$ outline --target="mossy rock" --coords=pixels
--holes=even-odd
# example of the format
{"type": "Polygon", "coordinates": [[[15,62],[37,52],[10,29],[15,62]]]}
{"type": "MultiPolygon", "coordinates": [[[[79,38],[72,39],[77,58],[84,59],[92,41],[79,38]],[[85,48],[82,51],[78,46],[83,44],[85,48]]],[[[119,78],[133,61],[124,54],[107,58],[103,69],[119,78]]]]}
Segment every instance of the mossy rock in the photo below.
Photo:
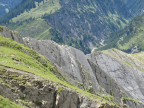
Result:
{"type": "Polygon", "coordinates": [[[6,98],[5,98],[0,95],[0,108],[25,108],[21,106],[20,106],[6,98]]]}
{"type": "Polygon", "coordinates": [[[3,30],[3,26],[0,26],[0,32],[4,31],[3,30]]]}
{"type": "Polygon", "coordinates": [[[58,87],[57,94],[59,94],[63,91],[63,87],[58,87]]]}
{"type": "Polygon", "coordinates": [[[6,70],[4,67],[0,66],[0,70],[1,72],[5,72],[6,70]]]}

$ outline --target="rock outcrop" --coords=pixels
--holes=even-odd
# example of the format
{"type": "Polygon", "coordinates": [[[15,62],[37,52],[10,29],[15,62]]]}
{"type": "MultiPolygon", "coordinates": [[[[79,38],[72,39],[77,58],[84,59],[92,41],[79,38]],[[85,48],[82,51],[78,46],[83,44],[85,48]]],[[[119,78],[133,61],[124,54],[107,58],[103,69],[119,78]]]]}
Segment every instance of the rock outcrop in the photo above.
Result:
{"type": "Polygon", "coordinates": [[[12,31],[5,27],[0,26],[0,36],[1,36],[12,39],[13,40],[19,43],[24,44],[24,42],[22,38],[19,33],[12,31]]]}
{"type": "Polygon", "coordinates": [[[0,69],[0,81],[1,79],[2,83],[0,83],[0,94],[5,97],[6,97],[20,105],[25,106],[29,108],[119,108],[116,106],[107,104],[99,102],[100,101],[95,101],[79,94],[75,92],[75,91],[69,88],[59,85],[47,80],[45,80],[42,78],[33,74],[23,71],[8,67],[3,67],[6,69],[2,71],[0,69]]]}
{"type": "MultiPolygon", "coordinates": [[[[103,72],[110,76],[114,81],[116,81],[119,86],[127,91],[126,94],[130,94],[131,97],[142,101],[143,103],[144,101],[144,93],[143,95],[144,87],[143,88],[144,80],[144,73],[143,75],[144,68],[139,65],[144,63],[137,60],[131,55],[127,54],[115,49],[113,49],[111,50],[105,51],[103,54],[102,52],[90,55],[90,60],[93,61],[94,64],[97,64],[98,67],[103,70],[103,72]]],[[[113,87],[114,89],[116,88],[114,87],[113,87]]],[[[99,79],[98,75],[97,76],[99,79]]]]}
{"type": "MultiPolygon", "coordinates": [[[[121,103],[121,101],[125,102],[123,97],[133,98],[142,102],[144,102],[143,87],[144,80],[143,69],[139,64],[143,63],[136,59],[131,55],[127,54],[115,49],[113,49],[106,51],[94,53],[89,55],[85,55],[80,51],[74,48],[66,46],[58,45],[57,43],[50,41],[34,40],[36,39],[25,38],[24,40],[26,45],[32,48],[37,51],[41,54],[43,55],[49,60],[56,65],[59,70],[61,70],[61,74],[64,76],[75,85],[79,87],[78,83],[82,83],[83,85],[87,87],[91,87],[94,91],[101,91],[105,92],[114,96],[115,100],[116,101],[120,103],[121,103]]],[[[134,101],[129,107],[134,108],[138,107],[139,108],[143,108],[142,104],[137,103],[137,105],[134,101]],[[135,105],[136,106],[131,106],[131,105],[135,105]]]]}
{"type": "Polygon", "coordinates": [[[74,48],[66,46],[62,46],[52,41],[48,40],[38,41],[34,39],[26,38],[24,38],[25,44],[30,47],[37,51],[41,54],[43,55],[49,60],[57,66],[58,70],[60,70],[63,76],[65,77],[71,82],[76,85],[81,85],[78,83],[81,83],[88,87],[89,86],[91,86],[96,90],[100,89],[96,79],[91,67],[86,58],[83,52],[74,48]]]}

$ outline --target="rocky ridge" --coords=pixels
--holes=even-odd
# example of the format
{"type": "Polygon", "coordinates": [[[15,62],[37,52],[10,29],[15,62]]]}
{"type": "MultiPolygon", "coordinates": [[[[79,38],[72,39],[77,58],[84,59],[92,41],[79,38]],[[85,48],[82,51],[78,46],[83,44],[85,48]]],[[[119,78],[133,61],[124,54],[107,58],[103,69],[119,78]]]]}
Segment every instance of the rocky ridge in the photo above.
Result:
{"type": "Polygon", "coordinates": [[[19,43],[24,44],[24,42],[22,38],[19,33],[18,33],[14,31],[12,31],[5,27],[1,26],[0,27],[0,35],[6,38],[9,38],[19,43]]]}
{"type": "MultiPolygon", "coordinates": [[[[24,38],[23,40],[25,44],[26,45],[43,55],[56,66],[58,70],[61,74],[64,77],[73,84],[78,87],[85,90],[85,89],[89,90],[89,92],[96,94],[109,94],[113,96],[115,101],[121,105],[121,107],[132,108],[142,108],[144,107],[142,103],[143,103],[144,99],[143,92],[143,86],[144,80],[143,82],[144,77],[143,73],[144,69],[142,66],[144,65],[142,60],[141,62],[135,55],[133,55],[127,54],[115,49],[108,50],[95,53],[87,55],[84,55],[84,53],[74,48],[60,45],[52,41],[46,40],[37,40],[29,38],[24,38]],[[135,101],[138,100],[140,101],[135,101]]],[[[97,103],[91,104],[85,104],[85,103],[89,102],[87,99],[81,103],[81,98],[75,97],[78,99],[77,104],[75,104],[77,108],[79,108],[78,106],[79,102],[85,106],[81,108],[86,108],[90,105],[90,108],[94,108],[93,107],[93,105],[97,105],[97,103]]],[[[0,34],[4,36],[4,32],[0,32],[2,33],[0,34]]],[[[14,40],[18,38],[14,38],[8,37],[14,40]]],[[[104,106],[108,108],[113,106],[104,106]]],[[[71,98],[71,91],[69,95],[71,98]]],[[[94,103],[91,100],[90,103],[94,103]]],[[[63,96],[68,96],[64,94],[63,96]]],[[[30,78],[32,80],[34,78],[30,78]]],[[[33,86],[33,82],[32,82],[29,82],[32,83],[33,86]]]]}
{"type": "MultiPolygon", "coordinates": [[[[110,94],[114,96],[115,100],[116,101],[120,103],[122,99],[126,96],[127,97],[136,99],[142,102],[144,101],[143,90],[143,86],[142,86],[144,82],[143,80],[144,78],[142,66],[134,64],[141,64],[143,63],[138,60],[137,60],[130,55],[115,49],[112,49],[107,51],[94,53],[95,54],[85,55],[80,51],[76,49],[71,47],[58,45],[57,43],[50,41],[38,41],[34,39],[26,38],[24,40],[27,45],[40,53],[57,66],[57,68],[61,70],[61,74],[68,79],[75,85],[79,87],[82,87],[78,84],[81,83],[85,85],[83,86],[90,87],[95,91],[103,91],[110,94]],[[134,67],[134,66],[138,66],[139,67],[134,67]],[[121,60],[119,59],[124,58],[121,60]]],[[[134,106],[130,104],[131,108],[134,106]]],[[[137,105],[141,108],[142,106],[137,105]]]]}
{"type": "MultiPolygon", "coordinates": [[[[7,98],[15,103],[28,108],[82,108],[88,108],[86,107],[95,108],[99,108],[103,107],[110,108],[118,108],[119,106],[114,105],[114,101],[105,95],[103,96],[97,95],[97,96],[80,89],[77,88],[70,83],[66,81],[59,75],[59,79],[52,73],[58,73],[56,68],[43,57],[36,52],[30,49],[23,45],[13,41],[12,40],[18,39],[16,38],[11,38],[14,37],[14,33],[11,37],[7,36],[11,39],[3,38],[5,37],[0,37],[0,96],[7,98]],[[46,73],[48,72],[49,74],[46,73]]],[[[1,104],[1,102],[0,101],[0,106],[5,107],[6,103],[1,104]]],[[[4,32],[5,31],[1,32],[1,36],[4,36],[4,32]]],[[[22,38],[17,35],[17,37],[22,39],[22,38]]],[[[18,108],[16,107],[11,107],[14,108],[18,108]]],[[[3,28],[3,30],[5,29],[7,28],[3,28]]]]}

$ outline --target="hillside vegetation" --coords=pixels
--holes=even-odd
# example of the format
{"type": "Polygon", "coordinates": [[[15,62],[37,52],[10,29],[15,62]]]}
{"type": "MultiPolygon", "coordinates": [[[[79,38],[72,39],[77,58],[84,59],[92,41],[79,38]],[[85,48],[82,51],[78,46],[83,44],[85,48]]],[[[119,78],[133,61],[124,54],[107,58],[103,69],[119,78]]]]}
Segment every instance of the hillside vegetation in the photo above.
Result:
{"type": "Polygon", "coordinates": [[[144,6],[144,1],[142,0],[109,0],[111,1],[103,0],[104,1],[96,0],[88,0],[90,1],[85,0],[81,1],[73,0],[72,1],[68,0],[67,1],[63,0],[23,0],[22,2],[10,11],[7,15],[0,19],[0,24],[1,24],[5,25],[14,30],[16,30],[24,36],[29,36],[38,39],[50,39],[60,44],[64,44],[75,47],[76,48],[81,50],[85,53],[90,53],[93,48],[98,48],[103,45],[103,41],[106,39],[109,34],[125,27],[128,22],[137,15],[141,14],[143,12],[144,6]]]}
{"type": "Polygon", "coordinates": [[[23,0],[0,0],[0,18],[7,14],[11,9],[12,11],[12,7],[13,8],[23,0]]]}
{"type": "Polygon", "coordinates": [[[133,20],[132,20],[130,24],[125,28],[121,30],[110,35],[110,36],[105,42],[106,45],[103,47],[98,50],[101,50],[102,49],[117,48],[124,51],[129,52],[134,52],[135,49],[137,51],[135,52],[144,51],[144,15],[142,15],[137,17],[133,20]]]}
{"type": "Polygon", "coordinates": [[[49,30],[52,28],[42,19],[40,18],[46,14],[50,14],[54,13],[54,12],[59,10],[61,7],[58,0],[25,0],[27,1],[23,1],[17,6],[9,13],[4,17],[0,20],[0,23],[10,23],[7,26],[12,29],[17,31],[23,35],[24,36],[29,36],[38,39],[51,39],[52,36],[49,30]]]}
{"type": "Polygon", "coordinates": [[[27,20],[31,18],[39,18],[43,16],[45,14],[53,13],[60,8],[60,5],[58,0],[23,0],[22,2],[13,9],[8,14],[2,18],[1,19],[0,23],[6,23],[11,22],[12,19],[12,22],[21,22],[25,20],[27,20]]]}
{"type": "Polygon", "coordinates": [[[25,37],[29,36],[36,39],[50,39],[54,36],[50,33],[51,26],[48,25],[43,19],[39,18],[37,19],[30,19],[26,21],[20,22],[18,22],[14,24],[13,23],[8,25],[9,28],[12,28],[20,33],[21,33],[22,36],[27,36],[25,37]]]}
{"type": "Polygon", "coordinates": [[[66,1],[52,0],[25,0],[27,1],[23,1],[5,16],[0,21],[1,24],[5,24],[10,28],[14,30],[16,30],[24,36],[28,36],[33,37],[37,39],[50,39],[61,44],[66,44],[70,46],[72,46],[81,50],[85,52],[86,53],[91,53],[90,49],[94,48],[92,47],[97,47],[101,44],[99,42],[104,39],[109,32],[114,31],[120,28],[123,28],[127,23],[131,15],[127,12],[129,11],[124,11],[122,10],[127,10],[123,2],[119,0],[120,1],[115,1],[111,0],[110,2],[104,1],[106,2],[102,2],[98,0],[92,1],[91,0],[87,2],[85,1],[75,1],[77,0],[70,1],[64,2],[66,1]]]}
{"type": "MultiPolygon", "coordinates": [[[[12,103],[9,99],[2,97],[0,94],[0,107],[7,108],[25,108],[23,107],[18,105],[13,102],[12,103]]],[[[0,70],[1,70],[1,69],[0,68],[0,70]]]]}

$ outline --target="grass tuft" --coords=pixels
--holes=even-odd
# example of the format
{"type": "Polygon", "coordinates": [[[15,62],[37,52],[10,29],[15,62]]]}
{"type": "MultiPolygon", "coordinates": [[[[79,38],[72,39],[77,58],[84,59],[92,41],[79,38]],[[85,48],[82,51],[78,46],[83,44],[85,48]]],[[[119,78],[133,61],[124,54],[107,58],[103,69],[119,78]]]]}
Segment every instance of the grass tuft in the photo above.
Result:
{"type": "Polygon", "coordinates": [[[18,105],[13,102],[12,103],[9,99],[2,97],[0,94],[0,108],[25,108],[23,107],[18,105]]]}

